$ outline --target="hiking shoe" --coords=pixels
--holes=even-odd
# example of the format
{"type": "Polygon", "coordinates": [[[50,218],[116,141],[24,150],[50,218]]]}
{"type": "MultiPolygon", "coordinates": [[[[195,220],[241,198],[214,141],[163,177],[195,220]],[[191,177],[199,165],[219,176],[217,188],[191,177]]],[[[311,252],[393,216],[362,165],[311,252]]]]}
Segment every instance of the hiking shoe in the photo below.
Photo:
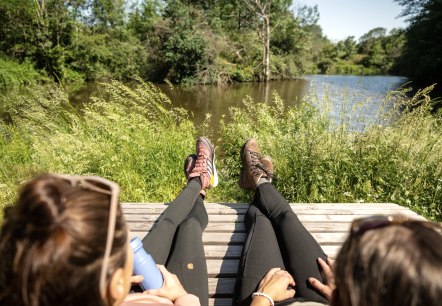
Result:
{"type": "Polygon", "coordinates": [[[273,164],[271,158],[267,156],[260,158],[260,152],[258,144],[255,139],[251,138],[244,143],[241,149],[241,153],[242,166],[240,174],[239,184],[240,188],[250,190],[256,190],[259,184],[266,181],[271,182],[271,178],[273,175],[273,164]],[[260,179],[267,179],[263,180],[260,179]]]}
{"type": "Polygon", "coordinates": [[[190,154],[186,159],[184,165],[184,173],[187,180],[189,180],[189,177],[192,171],[195,166],[195,163],[197,158],[196,154],[190,154]]]}
{"type": "Polygon", "coordinates": [[[262,166],[261,169],[262,170],[266,173],[260,178],[262,179],[266,179],[270,182],[272,181],[274,174],[274,170],[273,161],[270,156],[262,156],[260,160],[260,165],[258,166],[262,166]]]}
{"type": "Polygon", "coordinates": [[[218,178],[217,171],[215,165],[215,152],[213,144],[205,137],[199,137],[196,142],[196,159],[195,164],[193,168],[190,172],[188,178],[189,179],[196,177],[200,177],[202,187],[202,191],[203,190],[216,187],[218,183],[218,178]]]}

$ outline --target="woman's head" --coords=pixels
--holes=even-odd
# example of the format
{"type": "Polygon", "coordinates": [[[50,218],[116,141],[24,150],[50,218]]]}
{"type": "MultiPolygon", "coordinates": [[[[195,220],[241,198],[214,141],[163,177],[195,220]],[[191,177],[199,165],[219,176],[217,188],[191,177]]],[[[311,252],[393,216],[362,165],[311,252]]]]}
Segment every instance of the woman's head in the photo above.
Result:
{"type": "Polygon", "coordinates": [[[104,275],[105,285],[104,293],[100,292],[100,278],[106,246],[111,203],[111,195],[107,186],[101,187],[101,183],[79,184],[62,177],[50,175],[44,175],[29,182],[24,186],[15,205],[6,211],[0,237],[0,304],[16,304],[37,306],[48,305],[111,304],[113,295],[108,289],[115,273],[121,274],[121,270],[127,262],[128,238],[127,230],[120,206],[117,205],[115,226],[109,263],[104,275]]]}
{"type": "Polygon", "coordinates": [[[374,222],[370,225],[369,221],[364,228],[353,229],[343,246],[336,259],[335,267],[336,289],[333,298],[332,305],[349,306],[379,306],[383,305],[396,306],[439,305],[442,298],[442,237],[439,226],[427,223],[413,222],[394,223],[388,222],[382,224],[374,222]]]}

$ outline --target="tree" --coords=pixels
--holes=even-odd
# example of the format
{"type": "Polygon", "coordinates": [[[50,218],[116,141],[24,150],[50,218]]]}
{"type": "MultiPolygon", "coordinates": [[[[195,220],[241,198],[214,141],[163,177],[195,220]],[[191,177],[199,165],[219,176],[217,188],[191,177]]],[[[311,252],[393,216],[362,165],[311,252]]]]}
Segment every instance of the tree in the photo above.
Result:
{"type": "Polygon", "coordinates": [[[408,17],[409,25],[405,34],[406,38],[405,50],[402,54],[398,67],[400,71],[415,81],[421,86],[426,86],[435,83],[442,84],[442,76],[440,72],[442,71],[442,41],[439,34],[442,32],[442,1],[438,0],[395,0],[404,7],[402,15],[408,17]]]}
{"type": "Polygon", "coordinates": [[[250,10],[256,14],[258,18],[257,27],[257,31],[258,35],[263,47],[263,69],[264,81],[267,82],[270,80],[270,14],[272,2],[271,0],[243,0],[250,9],[250,10]]]}

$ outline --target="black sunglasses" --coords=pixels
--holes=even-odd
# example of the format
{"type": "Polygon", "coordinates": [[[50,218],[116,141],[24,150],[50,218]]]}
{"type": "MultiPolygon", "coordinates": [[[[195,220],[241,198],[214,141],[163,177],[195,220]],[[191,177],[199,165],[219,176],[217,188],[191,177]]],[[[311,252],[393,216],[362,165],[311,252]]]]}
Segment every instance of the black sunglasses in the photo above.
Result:
{"type": "Polygon", "coordinates": [[[385,227],[392,225],[401,225],[407,227],[421,226],[435,231],[442,235],[442,225],[433,222],[425,221],[415,220],[403,215],[392,215],[388,216],[384,215],[376,215],[364,218],[356,219],[352,222],[351,229],[351,234],[354,236],[361,236],[367,231],[385,227]]]}

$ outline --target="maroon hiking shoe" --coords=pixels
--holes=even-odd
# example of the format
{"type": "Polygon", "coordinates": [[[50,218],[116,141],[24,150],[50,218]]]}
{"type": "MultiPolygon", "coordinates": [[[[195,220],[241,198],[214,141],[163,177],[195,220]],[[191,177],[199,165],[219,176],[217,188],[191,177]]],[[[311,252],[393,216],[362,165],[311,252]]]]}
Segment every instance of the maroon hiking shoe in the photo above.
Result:
{"type": "Polygon", "coordinates": [[[218,183],[218,177],[216,168],[215,163],[215,152],[213,144],[205,137],[199,137],[196,142],[196,159],[193,167],[189,168],[189,172],[188,179],[196,177],[200,177],[201,182],[202,186],[202,190],[216,187],[218,183]]]}

